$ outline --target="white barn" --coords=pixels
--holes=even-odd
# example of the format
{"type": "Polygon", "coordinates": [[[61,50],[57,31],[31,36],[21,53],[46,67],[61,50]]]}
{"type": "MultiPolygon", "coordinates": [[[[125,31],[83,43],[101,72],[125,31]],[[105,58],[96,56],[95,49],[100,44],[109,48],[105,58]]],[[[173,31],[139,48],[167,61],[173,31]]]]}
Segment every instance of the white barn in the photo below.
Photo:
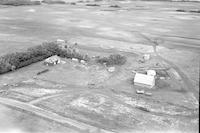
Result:
{"type": "Polygon", "coordinates": [[[148,75],[144,74],[136,73],[135,76],[134,81],[134,85],[136,85],[149,88],[153,88],[155,85],[155,77],[153,76],[148,75]]]}

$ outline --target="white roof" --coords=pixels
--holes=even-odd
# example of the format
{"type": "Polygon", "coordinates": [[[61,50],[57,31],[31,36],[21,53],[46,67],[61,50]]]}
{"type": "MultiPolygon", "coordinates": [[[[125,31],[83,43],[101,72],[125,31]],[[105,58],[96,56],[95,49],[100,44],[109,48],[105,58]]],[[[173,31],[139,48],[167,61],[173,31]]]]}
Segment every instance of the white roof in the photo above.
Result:
{"type": "Polygon", "coordinates": [[[109,67],[108,70],[110,72],[114,72],[115,71],[115,67],[109,67]]]}
{"type": "Polygon", "coordinates": [[[134,83],[138,84],[136,83],[147,85],[151,87],[153,87],[155,84],[155,80],[154,76],[145,75],[145,74],[136,73],[134,80],[134,83]]]}
{"type": "Polygon", "coordinates": [[[53,56],[52,56],[46,59],[45,61],[47,62],[51,62],[60,61],[60,57],[56,55],[55,55],[53,56]]]}
{"type": "Polygon", "coordinates": [[[154,70],[147,70],[147,75],[152,76],[156,76],[156,71],[154,70]]]}

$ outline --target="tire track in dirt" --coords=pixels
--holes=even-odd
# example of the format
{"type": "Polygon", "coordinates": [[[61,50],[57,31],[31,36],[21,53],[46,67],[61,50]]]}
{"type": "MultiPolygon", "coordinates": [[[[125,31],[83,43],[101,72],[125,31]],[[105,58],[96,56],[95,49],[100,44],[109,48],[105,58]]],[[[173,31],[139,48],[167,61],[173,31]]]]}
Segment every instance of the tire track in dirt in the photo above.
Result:
{"type": "Polygon", "coordinates": [[[74,94],[78,94],[84,91],[85,92],[87,92],[87,89],[83,88],[79,89],[73,89],[66,91],[62,91],[64,92],[54,94],[41,97],[33,100],[28,103],[31,104],[35,104],[41,101],[56,97],[65,95],[70,94],[70,93],[74,95],[74,94]]]}

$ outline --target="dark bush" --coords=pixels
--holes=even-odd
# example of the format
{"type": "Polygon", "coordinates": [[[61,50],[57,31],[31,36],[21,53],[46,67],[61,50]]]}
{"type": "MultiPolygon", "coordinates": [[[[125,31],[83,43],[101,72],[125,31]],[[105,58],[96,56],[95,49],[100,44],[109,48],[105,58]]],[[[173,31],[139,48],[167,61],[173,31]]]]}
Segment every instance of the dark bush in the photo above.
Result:
{"type": "Polygon", "coordinates": [[[180,12],[185,12],[196,13],[200,13],[200,10],[197,9],[191,10],[186,11],[188,10],[178,9],[175,11],[180,12]]]}
{"type": "Polygon", "coordinates": [[[7,62],[3,59],[1,57],[0,62],[0,74],[3,73],[10,71],[12,66],[7,62]]]}
{"type": "Polygon", "coordinates": [[[101,6],[98,4],[86,4],[86,6],[101,6]]]}
{"type": "Polygon", "coordinates": [[[110,7],[115,8],[120,8],[120,6],[118,5],[110,5],[110,7]]]}
{"type": "Polygon", "coordinates": [[[62,50],[56,42],[48,42],[44,43],[41,45],[43,50],[46,52],[47,51],[53,55],[59,54],[62,50]]]}
{"type": "Polygon", "coordinates": [[[200,9],[198,10],[199,9],[195,10],[191,10],[188,12],[195,13],[200,13],[200,9]]]}
{"type": "Polygon", "coordinates": [[[60,45],[54,42],[48,42],[46,43],[41,44],[43,45],[36,46],[28,49],[24,52],[18,52],[5,55],[1,57],[0,58],[0,74],[13,70],[29,65],[36,62],[41,61],[51,56],[56,55],[66,58],[76,58],[80,60],[83,60],[88,61],[89,59],[90,58],[86,55],[81,54],[80,52],[75,49],[70,47],[64,48],[64,49],[59,46],[60,45]]]}
{"type": "Polygon", "coordinates": [[[17,66],[17,68],[21,68],[25,66],[27,66],[34,63],[41,61],[49,57],[48,55],[44,56],[40,56],[33,58],[30,59],[23,62],[19,62],[21,63],[17,66]]]}
{"type": "Polygon", "coordinates": [[[69,3],[72,5],[76,5],[76,3],[74,2],[69,3]]]}
{"type": "Polygon", "coordinates": [[[105,64],[109,66],[110,65],[121,65],[125,64],[126,60],[126,57],[119,54],[113,54],[108,57],[105,57],[96,59],[97,62],[101,64],[105,64]]]}
{"type": "Polygon", "coordinates": [[[188,12],[186,10],[182,9],[178,9],[175,11],[180,12],[188,12]]]}
{"type": "Polygon", "coordinates": [[[66,2],[61,0],[43,0],[42,3],[51,4],[66,4],[66,2]]]}
{"type": "Polygon", "coordinates": [[[89,61],[90,59],[88,56],[88,55],[83,54],[79,52],[76,48],[68,47],[70,46],[65,46],[65,49],[64,50],[60,50],[58,56],[65,58],[76,58],[80,60],[82,60],[89,61]]]}

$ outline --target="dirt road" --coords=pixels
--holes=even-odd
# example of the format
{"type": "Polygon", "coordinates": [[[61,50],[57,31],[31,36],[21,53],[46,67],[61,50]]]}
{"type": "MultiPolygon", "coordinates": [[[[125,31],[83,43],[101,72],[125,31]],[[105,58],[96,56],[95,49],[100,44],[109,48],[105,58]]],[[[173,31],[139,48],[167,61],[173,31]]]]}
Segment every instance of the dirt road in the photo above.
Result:
{"type": "MultiPolygon", "coordinates": [[[[25,103],[10,99],[6,98],[4,98],[0,97],[0,103],[4,105],[10,106],[16,108],[33,113],[34,114],[47,119],[55,121],[59,123],[66,124],[77,130],[79,130],[81,132],[87,131],[92,132],[98,131],[99,129],[90,125],[85,124],[68,118],[64,117],[61,116],[52,112],[50,112],[46,110],[40,108],[33,105],[32,105],[25,103]]],[[[112,131],[108,131],[103,129],[101,129],[101,132],[104,133],[112,133],[112,131]]]]}

